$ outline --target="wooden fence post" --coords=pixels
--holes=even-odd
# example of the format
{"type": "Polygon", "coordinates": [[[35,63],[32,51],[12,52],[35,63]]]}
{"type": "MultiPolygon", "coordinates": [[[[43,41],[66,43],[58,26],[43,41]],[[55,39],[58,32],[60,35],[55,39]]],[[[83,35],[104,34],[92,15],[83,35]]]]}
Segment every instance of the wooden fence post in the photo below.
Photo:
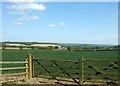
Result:
{"type": "MultiPolygon", "coordinates": [[[[35,72],[34,74],[34,69],[35,65],[33,61],[32,62],[32,68],[33,78],[34,76],[35,72]]],[[[31,57],[34,58],[34,56],[31,57]]]]}
{"type": "Polygon", "coordinates": [[[33,74],[33,70],[32,67],[33,69],[32,65],[33,67],[32,62],[32,55],[30,54],[28,54],[28,75],[29,79],[32,79],[33,74]]]}
{"type": "Polygon", "coordinates": [[[28,78],[28,59],[24,60],[27,62],[25,64],[26,68],[26,78],[28,78]]]}

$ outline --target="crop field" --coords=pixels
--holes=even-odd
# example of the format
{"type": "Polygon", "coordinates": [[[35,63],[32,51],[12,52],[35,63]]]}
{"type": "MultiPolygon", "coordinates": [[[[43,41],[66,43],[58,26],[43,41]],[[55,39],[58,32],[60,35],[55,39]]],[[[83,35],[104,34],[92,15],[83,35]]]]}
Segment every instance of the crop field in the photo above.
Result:
{"type": "MultiPolygon", "coordinates": [[[[34,55],[35,58],[42,58],[53,59],[68,60],[74,60],[78,61],[81,57],[85,58],[100,59],[118,59],[118,51],[71,51],[63,50],[65,51],[61,50],[2,50],[2,61],[25,61],[26,58],[27,60],[27,55],[30,54],[34,55]]],[[[24,66],[21,64],[22,65],[18,64],[16,65],[9,65],[10,66],[10,67],[14,66],[18,67],[16,66],[24,66]]],[[[9,66],[7,65],[3,65],[1,66],[6,67],[9,66]]],[[[21,71],[23,71],[22,69],[21,71]]],[[[4,70],[3,72],[5,72],[4,70]]],[[[16,72],[15,70],[14,72],[16,72]]]]}
{"type": "MultiPolygon", "coordinates": [[[[118,59],[118,51],[76,51],[60,50],[3,50],[2,53],[2,61],[25,61],[25,58],[26,60],[28,54],[30,54],[34,55],[35,58],[43,58],[52,59],[69,60],[73,60],[78,61],[81,57],[88,59],[118,59]]],[[[67,63],[63,62],[59,62],[56,64],[58,64],[62,67],[63,67],[64,71],[74,72],[76,74],[70,74],[75,77],[73,78],[78,78],[78,76],[79,70],[74,70],[74,69],[75,68],[79,67],[79,64],[67,63]],[[73,69],[73,70],[64,68],[65,67],[69,67],[69,66],[73,67],[73,69]]],[[[35,70],[34,76],[37,77],[49,77],[49,73],[46,72],[48,71],[43,71],[42,73],[44,74],[40,74],[40,68],[41,69],[42,69],[40,65],[36,65],[35,68],[39,70],[35,70]]],[[[90,76],[90,77],[95,75],[99,72],[93,69],[89,68],[87,68],[89,66],[85,64],[84,63],[84,67],[86,67],[87,69],[84,69],[84,74],[85,72],[84,76],[90,76]],[[89,71],[93,71],[92,74],[88,74],[87,72],[89,71]]],[[[98,65],[96,66],[106,67],[110,65],[111,64],[107,64],[103,62],[101,63],[103,64],[96,62],[92,62],[92,64],[98,65]]],[[[25,72],[25,70],[13,70],[11,71],[2,71],[3,75],[5,73],[10,73],[25,72]]],[[[59,67],[55,66],[56,67],[50,67],[48,68],[47,66],[45,67],[44,68],[51,72],[55,70],[59,70],[59,67]]],[[[54,72],[54,73],[56,76],[59,75],[63,77],[68,77],[67,75],[62,72],[54,72]]],[[[113,72],[117,74],[118,71],[115,69],[112,68],[108,70],[105,70],[106,73],[106,71],[109,72],[113,72]]],[[[46,64],[47,62],[47,65],[53,65],[53,62],[47,61],[42,60],[44,61],[40,64],[46,64]]],[[[18,64],[16,65],[9,65],[9,67],[15,66],[16,67],[23,66],[23,63],[22,65],[18,64]]],[[[111,75],[111,78],[117,78],[117,75],[111,75]]],[[[98,77],[104,77],[103,75],[99,75],[98,73],[98,77]]],[[[8,65],[1,65],[4,67],[8,67],[8,65]]],[[[102,70],[103,70],[103,68],[99,69],[102,70]]],[[[87,79],[88,78],[84,79],[87,80],[87,79]]]]}
{"type": "Polygon", "coordinates": [[[78,60],[82,57],[85,58],[100,59],[118,59],[118,51],[75,51],[59,50],[2,50],[2,61],[22,61],[26,59],[27,58],[27,54],[30,54],[34,55],[35,58],[44,58],[55,59],[70,60],[78,60]]]}

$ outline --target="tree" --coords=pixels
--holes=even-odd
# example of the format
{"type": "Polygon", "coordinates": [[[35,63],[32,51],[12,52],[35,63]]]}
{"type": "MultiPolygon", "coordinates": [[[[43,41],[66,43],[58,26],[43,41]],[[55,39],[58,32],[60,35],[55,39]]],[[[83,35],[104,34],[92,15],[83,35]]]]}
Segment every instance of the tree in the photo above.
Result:
{"type": "Polygon", "coordinates": [[[55,45],[54,49],[58,49],[60,47],[56,46],[55,45]]]}
{"type": "Polygon", "coordinates": [[[35,46],[31,46],[31,49],[35,50],[35,46]]]}
{"type": "Polygon", "coordinates": [[[51,50],[53,49],[53,46],[48,46],[48,49],[51,50]]]}
{"type": "Polygon", "coordinates": [[[76,49],[74,47],[70,46],[69,47],[68,45],[67,50],[74,51],[76,49]]]}
{"type": "Polygon", "coordinates": [[[20,48],[18,49],[23,50],[23,46],[22,45],[18,47],[20,48]]]}
{"type": "Polygon", "coordinates": [[[4,51],[6,47],[7,47],[5,43],[2,43],[2,48],[4,51]]]}

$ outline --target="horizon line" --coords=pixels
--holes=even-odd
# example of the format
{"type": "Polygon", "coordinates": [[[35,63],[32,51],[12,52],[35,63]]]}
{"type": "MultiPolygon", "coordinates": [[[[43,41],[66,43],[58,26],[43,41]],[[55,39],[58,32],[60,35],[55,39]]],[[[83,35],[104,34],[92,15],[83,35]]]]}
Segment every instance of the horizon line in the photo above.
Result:
{"type": "Polygon", "coordinates": [[[118,44],[114,44],[102,43],[84,43],[72,42],[51,42],[39,41],[0,41],[1,42],[17,42],[15,43],[20,42],[32,42],[45,43],[55,43],[68,44],[93,44],[96,45],[94,44],[99,45],[120,45],[118,44]]]}

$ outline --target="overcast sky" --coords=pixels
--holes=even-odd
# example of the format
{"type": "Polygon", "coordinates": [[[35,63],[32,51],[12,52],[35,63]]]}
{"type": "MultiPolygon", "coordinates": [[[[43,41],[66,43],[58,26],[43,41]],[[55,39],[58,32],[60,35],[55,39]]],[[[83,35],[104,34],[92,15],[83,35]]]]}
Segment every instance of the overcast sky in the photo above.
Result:
{"type": "Polygon", "coordinates": [[[2,33],[3,37],[2,41],[29,41],[46,42],[67,43],[79,43],[98,44],[118,44],[118,3],[116,2],[102,2],[104,3],[96,2],[45,2],[39,3],[41,2],[35,2],[31,1],[31,2],[24,3],[10,2],[2,2],[2,33]]]}

